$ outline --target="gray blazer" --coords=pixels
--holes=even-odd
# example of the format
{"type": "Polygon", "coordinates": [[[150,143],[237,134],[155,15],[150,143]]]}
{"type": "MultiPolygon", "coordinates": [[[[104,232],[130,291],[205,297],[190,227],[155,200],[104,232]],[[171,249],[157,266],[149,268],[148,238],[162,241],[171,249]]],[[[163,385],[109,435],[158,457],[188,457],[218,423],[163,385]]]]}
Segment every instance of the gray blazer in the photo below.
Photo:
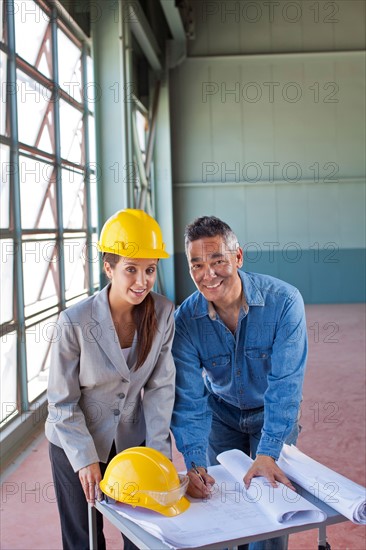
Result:
{"type": "Polygon", "coordinates": [[[139,445],[145,440],[147,446],[152,447],[171,458],[170,423],[174,400],[175,370],[171,349],[174,332],[174,306],[167,298],[152,292],[158,323],[158,330],[148,357],[142,366],[136,371],[132,368],[137,358],[137,346],[134,342],[126,364],[113,323],[108,302],[108,285],[96,294],[61,312],[57,324],[52,351],[48,390],[49,413],[46,423],[46,437],[54,444],[63,448],[75,472],[88,465],[99,461],[106,462],[114,440],[118,452],[129,447],[139,445]]]}

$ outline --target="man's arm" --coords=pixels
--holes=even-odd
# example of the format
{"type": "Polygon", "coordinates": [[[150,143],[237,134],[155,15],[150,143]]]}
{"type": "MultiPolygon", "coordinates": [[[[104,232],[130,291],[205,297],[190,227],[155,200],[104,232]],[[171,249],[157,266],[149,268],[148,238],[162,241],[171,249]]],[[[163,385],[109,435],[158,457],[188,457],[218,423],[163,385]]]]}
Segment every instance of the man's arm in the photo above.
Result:
{"type": "Polygon", "coordinates": [[[172,429],[176,442],[178,450],[183,454],[187,470],[191,469],[192,462],[199,466],[207,467],[206,455],[211,418],[207,406],[207,391],[204,384],[200,359],[197,351],[190,337],[189,332],[178,310],[176,317],[176,330],[172,350],[176,368],[176,395],[172,419],[172,429]]]}
{"type": "Polygon", "coordinates": [[[268,387],[264,396],[264,422],[261,439],[257,451],[257,457],[244,479],[246,486],[250,484],[251,479],[256,476],[265,476],[274,487],[277,480],[292,488],[292,484],[275,463],[279,456],[284,442],[294,428],[298,420],[307,355],[307,337],[304,304],[300,294],[297,290],[286,301],[277,330],[272,350],[271,365],[271,371],[268,377],[268,387]]]}

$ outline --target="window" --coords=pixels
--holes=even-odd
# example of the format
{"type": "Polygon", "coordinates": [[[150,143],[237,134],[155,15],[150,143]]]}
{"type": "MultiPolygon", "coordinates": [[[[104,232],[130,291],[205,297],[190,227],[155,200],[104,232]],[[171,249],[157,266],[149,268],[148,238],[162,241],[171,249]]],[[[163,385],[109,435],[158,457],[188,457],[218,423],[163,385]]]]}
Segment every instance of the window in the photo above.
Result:
{"type": "Polygon", "coordinates": [[[0,121],[1,184],[0,191],[0,263],[1,285],[0,308],[1,338],[1,427],[30,409],[45,392],[55,323],[60,310],[94,292],[99,283],[99,267],[96,249],[97,192],[96,187],[93,88],[93,77],[88,38],[70,21],[63,20],[57,9],[57,3],[38,0],[13,0],[2,3],[0,23],[0,74],[1,78],[0,121]]]}

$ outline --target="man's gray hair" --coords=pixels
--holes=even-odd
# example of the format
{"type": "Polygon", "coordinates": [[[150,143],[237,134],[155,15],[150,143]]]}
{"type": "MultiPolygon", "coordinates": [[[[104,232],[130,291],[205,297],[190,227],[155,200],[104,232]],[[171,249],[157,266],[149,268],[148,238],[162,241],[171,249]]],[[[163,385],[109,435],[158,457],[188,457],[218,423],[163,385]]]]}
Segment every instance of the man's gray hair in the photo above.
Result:
{"type": "Polygon", "coordinates": [[[189,243],[203,238],[214,237],[218,236],[222,237],[228,250],[235,252],[239,246],[238,240],[235,234],[230,227],[230,226],[215,216],[205,216],[198,218],[186,226],[184,235],[185,239],[185,247],[186,253],[189,243]]]}

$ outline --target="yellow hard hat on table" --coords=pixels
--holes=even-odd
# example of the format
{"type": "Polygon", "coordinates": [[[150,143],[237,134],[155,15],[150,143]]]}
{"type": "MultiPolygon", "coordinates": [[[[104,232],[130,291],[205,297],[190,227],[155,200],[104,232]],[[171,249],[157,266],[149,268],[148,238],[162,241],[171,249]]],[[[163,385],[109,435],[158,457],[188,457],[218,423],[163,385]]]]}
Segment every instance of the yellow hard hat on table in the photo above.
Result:
{"type": "Polygon", "coordinates": [[[101,231],[98,247],[101,252],[111,253],[123,256],[138,258],[168,258],[169,254],[165,250],[165,244],[163,240],[161,228],[155,219],[142,210],[136,209],[125,209],[117,212],[106,221],[101,231]]]}
{"type": "Polygon", "coordinates": [[[123,451],[114,457],[108,465],[103,478],[100,483],[100,487],[104,494],[118,501],[135,507],[140,506],[157,512],[170,517],[176,516],[187,510],[190,504],[188,499],[184,496],[189,482],[188,476],[179,475],[171,461],[157,450],[147,447],[133,447],[123,451]]]}

